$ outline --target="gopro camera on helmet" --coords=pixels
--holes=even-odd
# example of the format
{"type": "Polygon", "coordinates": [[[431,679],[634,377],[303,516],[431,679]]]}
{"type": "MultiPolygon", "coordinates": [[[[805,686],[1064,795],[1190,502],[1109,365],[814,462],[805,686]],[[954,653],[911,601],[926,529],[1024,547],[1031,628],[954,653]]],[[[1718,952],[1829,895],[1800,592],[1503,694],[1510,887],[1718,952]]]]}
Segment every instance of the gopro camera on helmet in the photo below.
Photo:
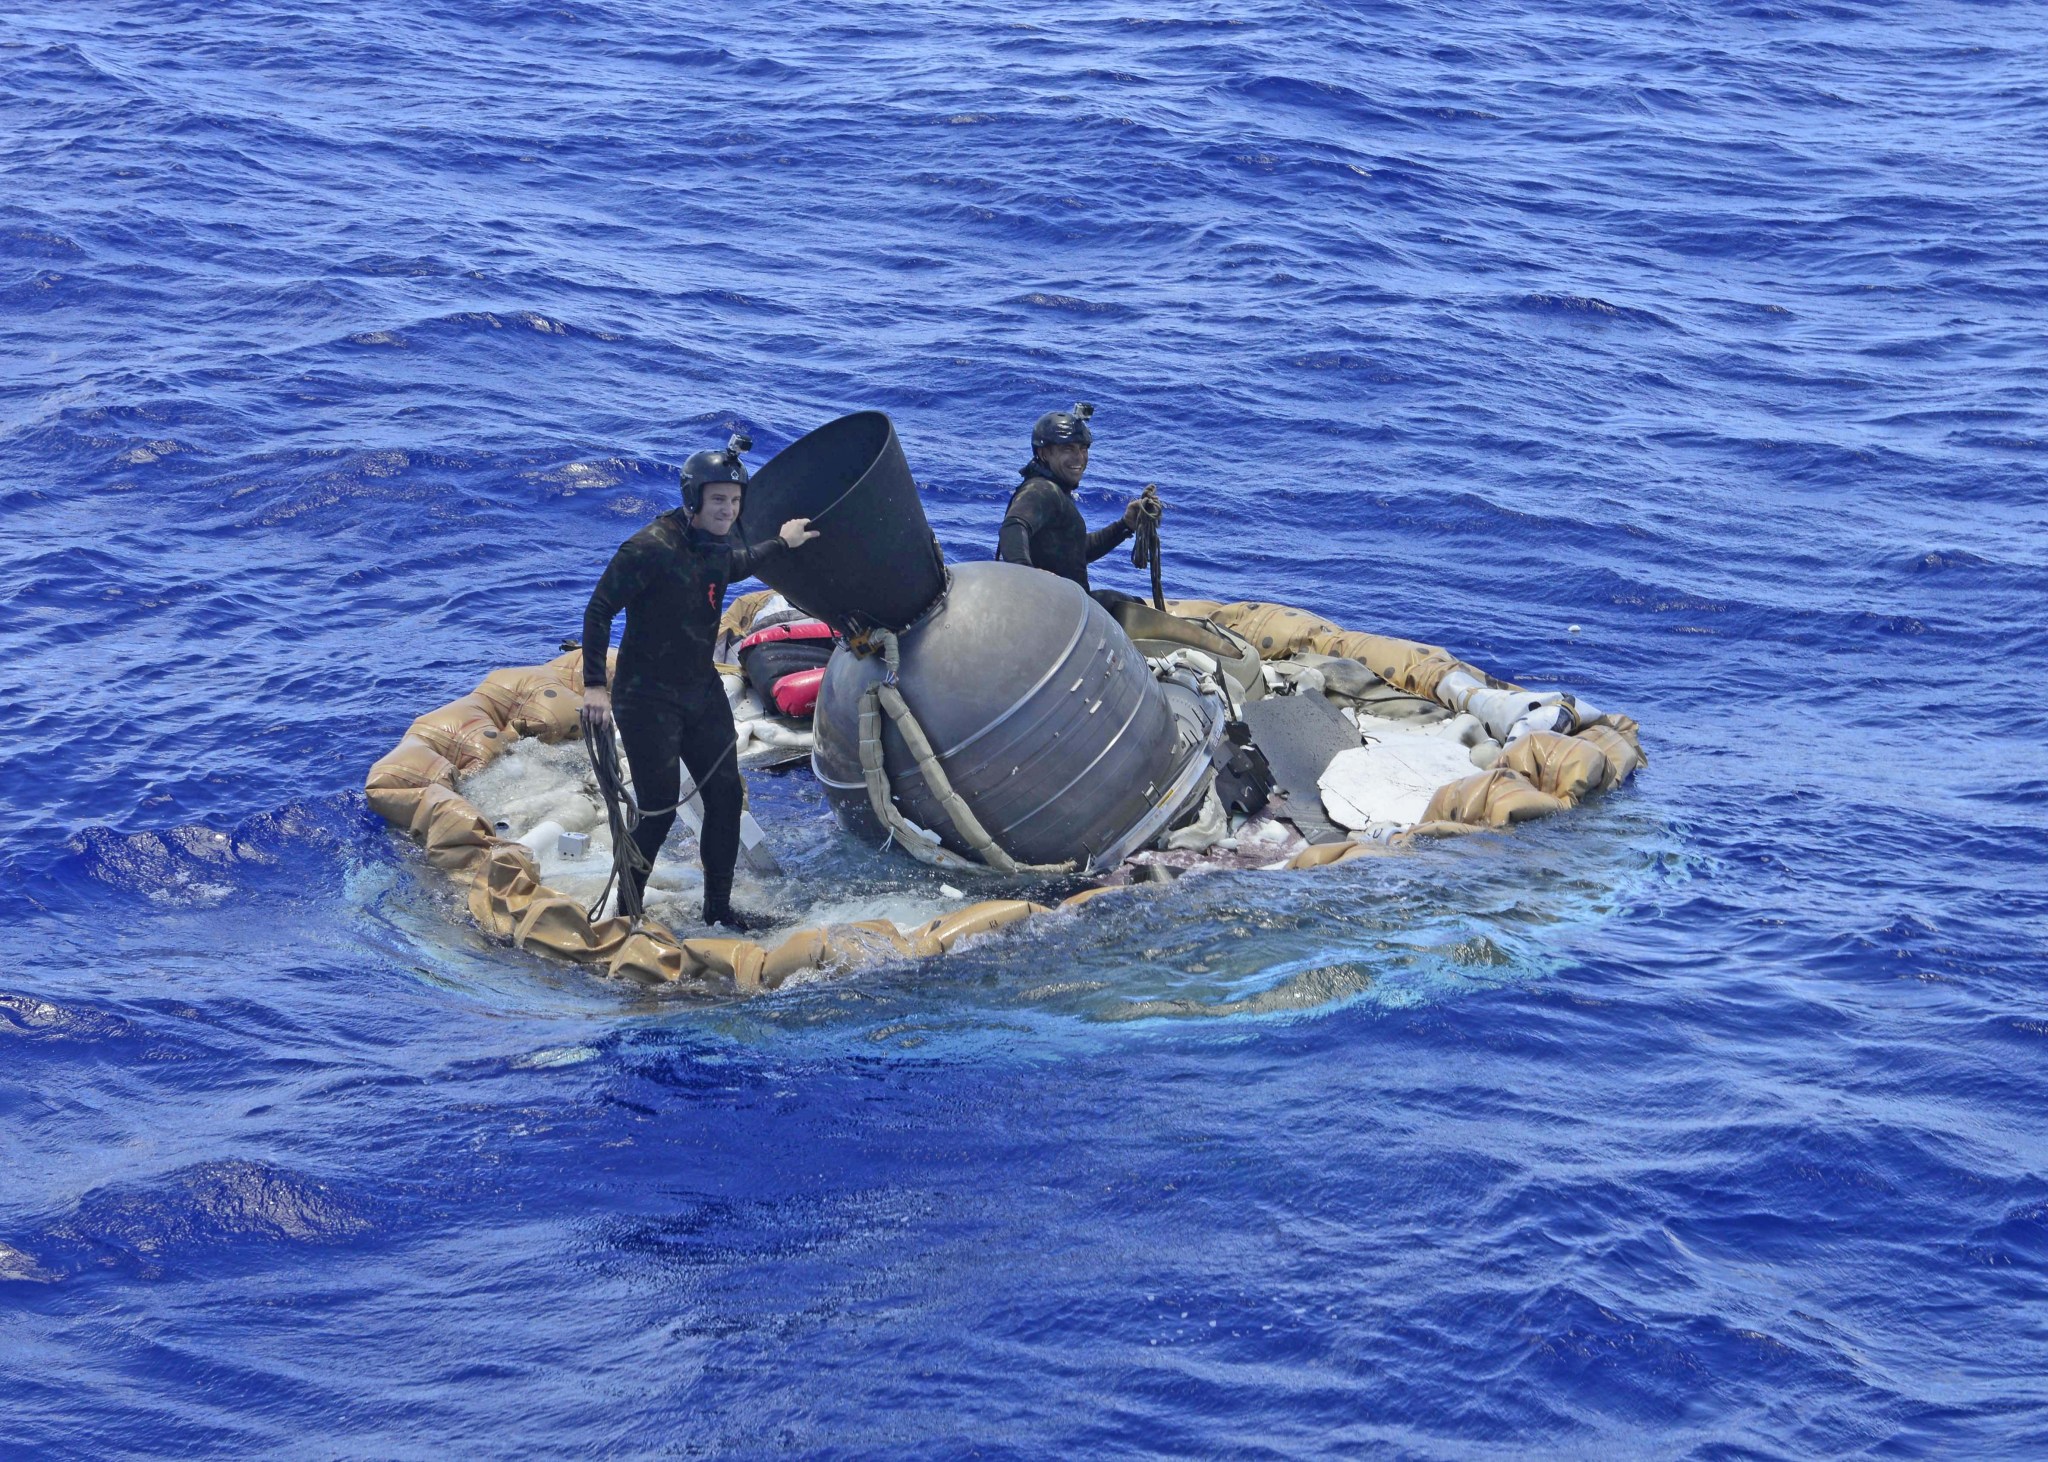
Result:
{"type": "Polygon", "coordinates": [[[680,475],[684,506],[693,514],[701,510],[704,487],[716,483],[735,483],[744,487],[750,478],[740,455],[753,447],[752,437],[743,432],[734,432],[723,449],[709,449],[695,453],[686,460],[680,475]]]}
{"type": "Polygon", "coordinates": [[[1070,412],[1048,412],[1035,423],[1032,438],[1034,448],[1057,444],[1076,444],[1087,446],[1092,444],[1092,433],[1089,422],[1095,411],[1094,404],[1077,401],[1070,412]]]}

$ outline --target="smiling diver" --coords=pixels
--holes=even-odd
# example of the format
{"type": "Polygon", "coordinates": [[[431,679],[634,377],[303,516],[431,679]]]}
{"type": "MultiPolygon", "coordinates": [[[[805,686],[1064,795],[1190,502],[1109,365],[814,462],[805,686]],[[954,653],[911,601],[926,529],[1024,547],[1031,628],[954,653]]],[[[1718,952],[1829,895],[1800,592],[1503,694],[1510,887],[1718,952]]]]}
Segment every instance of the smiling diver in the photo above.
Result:
{"type": "Polygon", "coordinates": [[[703,919],[745,933],[756,922],[732,910],[730,898],[743,801],[732,712],[712,659],[726,587],[753,574],[761,564],[819,537],[807,518],[792,518],[770,539],[744,546],[731,537],[749,477],[740,454],[752,447],[751,439],[735,433],[724,449],[700,451],[687,459],[680,476],[684,503],[639,531],[618,550],[590,597],[584,618],[584,723],[599,737],[615,719],[642,812],[631,838],[641,855],[627,871],[633,882],[631,906],[637,909],[655,858],[678,813],[681,766],[686,768],[704,798],[700,850],[704,878],[703,919]],[[606,657],[613,619],[622,608],[626,615],[614,685],[606,685],[606,657]]]}
{"type": "Polygon", "coordinates": [[[1000,561],[1036,567],[1074,581],[1104,604],[1132,597],[1112,590],[1091,591],[1087,567],[1130,538],[1149,512],[1157,513],[1157,496],[1130,499],[1120,519],[1090,533],[1073,496],[1088,465],[1094,405],[1082,401],[1070,411],[1045,413],[1033,426],[1033,459],[1020,471],[1023,481],[1013,494],[1001,525],[997,556],[1000,561]]]}

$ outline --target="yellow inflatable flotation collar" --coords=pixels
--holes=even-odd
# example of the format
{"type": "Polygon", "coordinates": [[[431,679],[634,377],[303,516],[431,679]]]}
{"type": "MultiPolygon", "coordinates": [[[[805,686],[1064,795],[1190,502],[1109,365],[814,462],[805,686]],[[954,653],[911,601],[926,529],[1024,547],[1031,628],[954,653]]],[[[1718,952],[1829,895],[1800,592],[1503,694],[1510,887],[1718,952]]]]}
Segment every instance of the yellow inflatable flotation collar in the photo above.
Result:
{"type": "MultiPolygon", "coordinates": [[[[429,863],[456,878],[480,927],[513,945],[651,984],[680,985],[708,994],[767,992],[802,972],[940,955],[961,941],[1053,909],[1020,898],[981,901],[906,931],[883,919],[796,930],[771,945],[735,938],[679,938],[653,920],[591,919],[581,902],[541,884],[535,857],[524,845],[503,837],[456,788],[457,780],[493,762],[522,737],[553,744],[580,736],[581,650],[537,666],[496,670],[468,694],[415,720],[399,743],[368,770],[364,790],[372,808],[422,848],[429,863]]],[[[1559,812],[1623,782],[1645,763],[1635,720],[1604,713],[1567,735],[1536,730],[1511,742],[1493,767],[1439,787],[1420,823],[1397,836],[1392,844],[1507,825],[1559,812]]],[[[1302,610],[1260,602],[1168,601],[1169,613],[1213,621],[1247,639],[1267,662],[1306,652],[1355,659],[1397,690],[1431,701],[1454,674],[1498,690],[1520,690],[1433,646],[1341,628],[1302,610]]],[[[1318,868],[1388,851],[1387,841],[1356,839],[1307,847],[1287,862],[1289,868],[1318,868]]],[[[725,635],[743,636],[770,590],[736,599],[720,627],[725,635]]],[[[1060,907],[1076,907],[1115,889],[1097,887],[1065,899],[1060,907]]]]}

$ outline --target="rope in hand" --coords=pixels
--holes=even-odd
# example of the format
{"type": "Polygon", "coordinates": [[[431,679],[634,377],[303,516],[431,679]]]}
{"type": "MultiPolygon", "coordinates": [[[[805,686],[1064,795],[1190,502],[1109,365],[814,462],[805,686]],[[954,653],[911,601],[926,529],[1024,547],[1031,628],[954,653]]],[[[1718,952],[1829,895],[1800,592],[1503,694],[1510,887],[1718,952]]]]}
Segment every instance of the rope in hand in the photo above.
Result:
{"type": "Polygon", "coordinates": [[[616,740],[608,723],[600,735],[587,714],[582,719],[583,742],[606,809],[612,847],[612,869],[602,890],[586,912],[594,923],[616,885],[620,911],[637,923],[645,916],[638,873],[652,868],[631,837],[643,815],[625,786],[616,740]]]}
{"type": "Polygon", "coordinates": [[[1147,484],[1139,504],[1139,521],[1134,531],[1135,539],[1130,559],[1134,567],[1149,568],[1153,606],[1164,613],[1165,606],[1162,585],[1159,527],[1161,507],[1156,484],[1147,484]]]}

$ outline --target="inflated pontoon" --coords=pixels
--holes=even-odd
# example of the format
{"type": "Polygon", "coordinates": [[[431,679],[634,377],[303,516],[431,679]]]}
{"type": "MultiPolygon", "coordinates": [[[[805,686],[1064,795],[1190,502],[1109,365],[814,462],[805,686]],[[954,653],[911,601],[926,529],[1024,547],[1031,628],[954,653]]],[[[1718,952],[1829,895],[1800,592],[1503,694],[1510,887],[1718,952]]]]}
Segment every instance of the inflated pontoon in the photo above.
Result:
{"type": "MultiPolygon", "coordinates": [[[[688,936],[651,917],[636,922],[590,905],[611,853],[595,791],[569,752],[539,753],[579,737],[580,651],[537,666],[495,672],[467,696],[419,718],[365,781],[371,806],[423,846],[428,861],[466,884],[469,909],[481,927],[520,946],[644,981],[687,984],[710,993],[771,990],[798,973],[942,954],[959,941],[1050,910],[1046,889],[1071,907],[1123,887],[1206,867],[1315,868],[1398,849],[1422,838],[1504,826],[1561,811],[1625,781],[1643,762],[1636,723],[1555,692],[1534,693],[1494,678],[1434,646],[1342,629],[1303,610],[1255,602],[1098,602],[1068,580],[1015,564],[943,562],[889,418],[871,411],[837,419],[791,445],[758,472],[746,501],[753,525],[810,516],[824,536],[769,568],[770,589],[740,597],[726,612],[721,636],[745,769],[803,757],[847,830],[992,896],[914,924],[864,918],[787,931],[765,941],[688,936]],[[503,796],[509,757],[523,766],[518,796],[503,796]]],[[[670,853],[657,864],[656,885],[686,875],[694,859],[670,853]]],[[[750,823],[747,856],[765,866],[770,855],[750,823]]]]}

